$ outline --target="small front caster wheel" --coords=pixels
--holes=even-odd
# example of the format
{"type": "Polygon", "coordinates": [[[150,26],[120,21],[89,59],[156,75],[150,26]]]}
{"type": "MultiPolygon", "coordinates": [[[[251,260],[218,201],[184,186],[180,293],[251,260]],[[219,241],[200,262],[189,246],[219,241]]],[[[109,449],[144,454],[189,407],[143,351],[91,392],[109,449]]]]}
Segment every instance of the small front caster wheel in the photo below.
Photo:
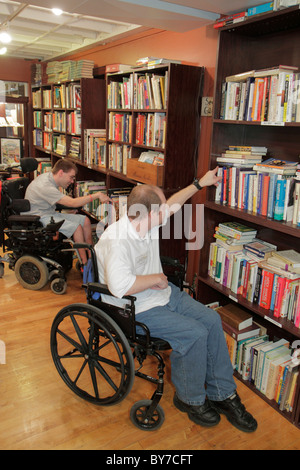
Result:
{"type": "Polygon", "coordinates": [[[64,279],[60,278],[56,278],[54,279],[53,279],[50,285],[52,292],[56,294],[61,295],[65,293],[67,289],[67,283],[64,279]]]}
{"type": "Polygon", "coordinates": [[[152,402],[151,400],[141,400],[134,404],[130,412],[130,418],[135,426],[142,430],[150,431],[159,429],[163,423],[165,418],[164,412],[160,405],[158,404],[151,417],[147,417],[147,413],[149,409],[152,402]]]}

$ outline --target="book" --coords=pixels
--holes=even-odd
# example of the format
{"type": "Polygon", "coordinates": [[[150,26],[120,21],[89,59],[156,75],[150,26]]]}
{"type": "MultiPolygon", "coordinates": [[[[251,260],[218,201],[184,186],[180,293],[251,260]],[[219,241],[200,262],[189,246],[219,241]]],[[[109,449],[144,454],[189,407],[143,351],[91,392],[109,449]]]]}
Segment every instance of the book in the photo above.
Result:
{"type": "Polygon", "coordinates": [[[300,267],[300,253],[294,250],[295,249],[290,249],[288,250],[281,250],[274,254],[274,257],[279,258],[282,262],[282,266],[286,268],[286,270],[288,266],[296,267],[300,267]]]}
{"type": "Polygon", "coordinates": [[[286,174],[286,175],[290,174],[292,175],[296,173],[297,165],[298,162],[292,162],[278,159],[274,158],[270,158],[260,163],[255,164],[254,169],[254,170],[263,171],[274,172],[282,175],[286,174]]]}
{"type": "Polygon", "coordinates": [[[299,253],[292,249],[288,250],[282,250],[278,252],[272,254],[272,259],[270,260],[270,264],[274,266],[276,266],[286,271],[294,272],[295,273],[300,274],[300,253],[299,253]]]}
{"type": "Polygon", "coordinates": [[[257,230],[251,228],[243,224],[236,222],[230,221],[232,222],[227,222],[219,223],[219,229],[229,234],[235,238],[243,239],[241,238],[246,235],[249,236],[256,236],[257,232],[257,230]]]}
{"type": "Polygon", "coordinates": [[[255,70],[254,75],[255,76],[257,77],[269,75],[275,75],[280,73],[281,72],[289,72],[298,71],[298,67],[297,66],[281,65],[263,69],[255,70]]]}
{"type": "MultiPolygon", "coordinates": [[[[222,322],[223,330],[237,341],[238,341],[259,335],[260,331],[260,327],[256,325],[252,324],[251,326],[238,330],[239,329],[233,327],[224,321],[222,319],[222,322]]],[[[219,306],[216,310],[218,311],[219,306]]]]}
{"type": "Polygon", "coordinates": [[[119,63],[115,63],[113,64],[109,64],[105,66],[105,69],[106,73],[126,72],[129,72],[133,70],[133,66],[131,65],[119,63]]]}
{"type": "Polygon", "coordinates": [[[272,1],[273,2],[269,2],[262,4],[258,5],[254,7],[248,8],[247,12],[247,16],[252,16],[263,13],[271,11],[273,11],[273,6],[274,2],[272,1]]]}
{"type": "Polygon", "coordinates": [[[224,322],[233,327],[239,331],[243,329],[251,326],[253,319],[251,315],[234,304],[228,304],[215,309],[219,314],[224,322]]]}
{"type": "Polygon", "coordinates": [[[277,246],[268,242],[258,239],[254,239],[253,241],[245,244],[244,247],[245,250],[253,253],[260,258],[265,259],[267,254],[270,254],[277,250],[277,246]]]}

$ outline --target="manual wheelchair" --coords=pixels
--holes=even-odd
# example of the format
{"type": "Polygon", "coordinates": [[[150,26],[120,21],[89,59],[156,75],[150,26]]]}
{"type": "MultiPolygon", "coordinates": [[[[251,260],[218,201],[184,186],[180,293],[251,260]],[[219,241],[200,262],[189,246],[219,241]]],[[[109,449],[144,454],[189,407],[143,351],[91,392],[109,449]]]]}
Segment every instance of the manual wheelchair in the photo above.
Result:
{"type": "Polygon", "coordinates": [[[8,263],[10,269],[14,270],[17,279],[23,287],[32,290],[38,290],[42,288],[50,281],[51,290],[57,294],[64,294],[67,286],[65,273],[72,268],[74,251],[71,242],[57,232],[63,222],[57,222],[52,221],[44,228],[41,223],[39,216],[23,214],[30,210],[30,202],[24,198],[26,189],[30,181],[24,174],[34,171],[37,167],[37,161],[33,158],[21,158],[22,173],[19,177],[2,181],[0,191],[0,245],[4,254],[0,258],[0,279],[4,274],[4,263],[8,263]]]}
{"type": "MultiPolygon", "coordinates": [[[[119,403],[128,395],[132,388],[135,376],[142,378],[156,385],[156,389],[150,400],[141,400],[134,404],[130,412],[130,419],[137,428],[144,430],[156,430],[164,423],[164,412],[159,403],[163,394],[165,364],[160,352],[171,349],[170,345],[164,340],[152,337],[147,326],[137,321],[135,315],[135,296],[125,296],[127,303],[123,309],[101,301],[101,294],[112,295],[106,286],[98,282],[98,273],[96,255],[92,246],[86,245],[73,244],[77,248],[89,248],[91,252],[91,270],[90,281],[83,285],[86,291],[87,304],[72,304],[63,308],[56,316],[52,325],[50,343],[53,361],[59,374],[68,387],[79,397],[96,405],[107,406],[119,403]],[[147,356],[151,356],[157,359],[157,378],[142,373],[141,369],[147,356]]],[[[167,259],[163,260],[163,265],[172,266],[173,280],[177,279],[179,286],[184,287],[184,267],[177,260],[167,259]]]]}

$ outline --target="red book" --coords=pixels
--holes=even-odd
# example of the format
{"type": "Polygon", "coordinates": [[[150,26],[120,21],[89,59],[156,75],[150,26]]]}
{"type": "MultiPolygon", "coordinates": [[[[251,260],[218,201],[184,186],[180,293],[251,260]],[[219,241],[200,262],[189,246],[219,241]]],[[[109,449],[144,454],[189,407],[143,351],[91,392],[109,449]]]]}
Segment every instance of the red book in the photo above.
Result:
{"type": "Polygon", "coordinates": [[[268,201],[269,187],[270,179],[270,175],[263,175],[262,188],[262,200],[261,215],[265,216],[267,215],[268,201]]]}
{"type": "Polygon", "coordinates": [[[263,274],[261,288],[261,292],[259,304],[262,308],[269,309],[270,307],[272,294],[274,277],[274,273],[270,272],[266,270],[263,270],[263,274]]]}

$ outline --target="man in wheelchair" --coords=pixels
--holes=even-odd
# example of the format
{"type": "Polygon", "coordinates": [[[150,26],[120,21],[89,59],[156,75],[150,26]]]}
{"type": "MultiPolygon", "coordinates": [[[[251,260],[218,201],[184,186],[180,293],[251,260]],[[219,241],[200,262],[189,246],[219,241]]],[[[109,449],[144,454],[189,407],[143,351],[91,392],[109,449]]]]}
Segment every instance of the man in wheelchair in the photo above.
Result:
{"type": "MultiPolygon", "coordinates": [[[[58,204],[74,210],[98,198],[103,203],[110,200],[106,195],[101,192],[94,193],[89,195],[75,198],[62,194],[58,187],[66,189],[74,182],[77,171],[76,165],[72,162],[66,159],[59,159],[51,171],[40,175],[31,182],[26,190],[25,197],[30,203],[30,211],[25,215],[39,215],[41,223],[45,226],[49,223],[52,217],[57,222],[64,221],[59,230],[64,235],[68,238],[73,237],[74,243],[83,243],[92,244],[92,237],[91,224],[89,218],[83,215],[73,213],[67,214],[65,213],[61,214],[57,212],[56,205],[58,204]]],[[[81,249],[79,252],[82,264],[86,264],[87,260],[86,250],[81,249]]]]}
{"type": "Polygon", "coordinates": [[[172,380],[175,387],[174,405],[182,412],[186,412],[192,421],[203,426],[213,426],[219,424],[221,412],[233,425],[244,432],[254,432],[257,427],[257,422],[245,408],[236,392],[236,385],[233,379],[233,369],[230,361],[219,315],[170,283],[163,273],[160,259],[158,230],[160,226],[165,224],[170,214],[170,208],[180,207],[202,187],[218,184],[219,179],[216,175],[217,169],[207,172],[200,180],[175,194],[167,202],[161,189],[155,186],[141,185],[134,187],[128,199],[127,214],[107,228],[95,247],[99,274],[99,282],[106,284],[114,297],[102,295],[102,301],[119,306],[124,306],[123,296],[132,295],[136,296],[135,309],[138,322],[145,323],[151,332],[151,336],[158,337],[168,342],[172,348],[171,359],[172,380]]]}

